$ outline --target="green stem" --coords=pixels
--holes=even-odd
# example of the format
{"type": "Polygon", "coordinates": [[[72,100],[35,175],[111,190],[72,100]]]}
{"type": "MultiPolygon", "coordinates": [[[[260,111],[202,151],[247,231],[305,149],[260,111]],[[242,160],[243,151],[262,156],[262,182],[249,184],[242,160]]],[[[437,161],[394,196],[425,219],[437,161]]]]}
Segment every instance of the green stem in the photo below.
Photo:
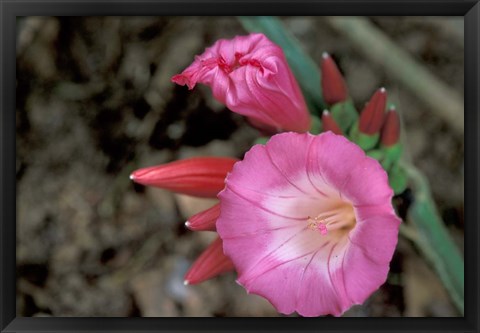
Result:
{"type": "Polygon", "coordinates": [[[403,163],[402,165],[405,169],[413,186],[414,200],[408,211],[408,217],[414,224],[418,232],[418,237],[414,238],[414,242],[423,255],[433,266],[450,295],[453,302],[463,316],[464,312],[464,261],[456,245],[453,241],[438,212],[431,195],[427,180],[413,165],[403,163]]]}

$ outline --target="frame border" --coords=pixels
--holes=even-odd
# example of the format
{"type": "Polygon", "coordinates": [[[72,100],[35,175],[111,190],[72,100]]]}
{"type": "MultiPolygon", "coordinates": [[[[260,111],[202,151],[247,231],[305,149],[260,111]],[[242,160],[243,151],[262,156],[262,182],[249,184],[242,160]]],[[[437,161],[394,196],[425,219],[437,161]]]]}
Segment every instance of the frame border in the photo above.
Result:
{"type": "Polygon", "coordinates": [[[331,332],[375,331],[412,332],[432,331],[445,332],[478,332],[479,301],[478,274],[479,261],[478,194],[479,183],[478,170],[480,157],[479,146],[480,111],[479,96],[479,57],[480,5],[477,0],[423,0],[419,1],[355,0],[301,0],[296,2],[285,0],[242,1],[238,0],[142,0],[137,2],[125,0],[100,1],[56,0],[0,0],[0,106],[0,160],[1,164],[0,185],[0,332],[75,331],[109,332],[132,331],[150,332],[181,331],[185,332],[204,331],[316,331],[326,329],[331,332]],[[16,16],[53,16],[152,15],[214,15],[294,15],[320,16],[327,15],[392,15],[465,16],[465,94],[466,119],[465,128],[465,173],[469,179],[465,186],[465,218],[472,223],[465,226],[465,238],[466,284],[469,291],[465,296],[466,309],[464,318],[259,318],[37,318],[16,318],[15,274],[16,204],[15,155],[15,108],[16,16]]]}

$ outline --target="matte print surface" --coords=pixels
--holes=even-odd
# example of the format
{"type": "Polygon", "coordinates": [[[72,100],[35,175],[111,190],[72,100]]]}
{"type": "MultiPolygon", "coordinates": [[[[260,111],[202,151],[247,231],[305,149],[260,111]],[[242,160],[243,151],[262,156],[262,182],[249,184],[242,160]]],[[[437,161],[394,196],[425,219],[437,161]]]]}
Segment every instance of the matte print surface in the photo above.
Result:
{"type": "MultiPolygon", "coordinates": [[[[220,205],[233,229],[254,229],[234,251],[251,255],[254,262],[237,265],[257,265],[250,278],[293,285],[278,302],[286,302],[286,310],[304,300],[314,307],[325,298],[319,314],[343,314],[343,303],[356,303],[355,294],[377,279],[370,296],[348,311],[346,316],[461,316],[463,309],[463,289],[450,288],[420,250],[431,246],[429,237],[441,229],[452,243],[451,274],[463,285],[463,232],[464,228],[463,51],[463,17],[389,17],[355,18],[288,17],[277,21],[228,18],[111,17],[26,17],[18,20],[17,61],[17,316],[278,316],[278,311],[263,296],[249,295],[235,280],[239,276],[233,271],[204,282],[203,276],[194,279],[192,285],[184,285],[185,274],[218,233],[208,231],[191,232],[184,223],[194,215],[219,203],[216,197],[237,158],[241,161],[257,138],[288,131],[324,133],[329,122],[337,123],[340,133],[361,144],[361,135],[354,135],[353,127],[375,142],[364,150],[377,154],[389,172],[391,185],[400,181],[393,200],[405,232],[397,243],[397,221],[377,220],[384,212],[366,212],[365,222],[347,212],[356,207],[354,200],[339,204],[333,194],[324,201],[304,185],[305,198],[290,197],[271,204],[256,201],[278,191],[293,192],[271,173],[288,173],[284,163],[302,163],[306,153],[295,156],[298,150],[307,149],[308,141],[280,150],[274,165],[260,161],[246,171],[260,186],[243,179],[234,184],[240,192],[233,198],[240,210],[220,205]],[[249,30],[262,32],[254,24],[265,22],[295,37],[317,69],[324,68],[321,84],[307,87],[323,96],[322,107],[297,107],[304,99],[300,91],[289,91],[290,85],[303,83],[304,78],[291,79],[280,72],[289,70],[289,63],[282,63],[282,46],[270,53],[275,44],[266,37],[234,40],[250,33],[241,22],[253,25],[249,30]],[[421,237],[422,225],[411,216],[420,184],[406,175],[408,170],[397,163],[397,157],[412,164],[426,175],[439,216],[425,217],[440,222],[426,238],[421,237]],[[128,177],[135,169],[191,159],[197,156],[232,157],[232,163],[214,162],[188,166],[174,165],[162,175],[136,175],[140,179],[133,183],[128,177]],[[347,229],[345,236],[306,229],[308,215],[325,217],[347,229]],[[187,193],[186,186],[196,187],[197,173],[214,172],[218,168],[219,184],[210,193],[187,193]],[[340,264],[327,257],[338,237],[339,256],[346,262],[351,250],[369,256],[340,264]],[[208,47],[224,38],[209,55],[204,55],[194,73],[176,77],[208,47]],[[342,239],[354,236],[361,223],[371,227],[358,249],[342,239]],[[385,260],[389,278],[368,274],[385,260]],[[324,123],[320,131],[311,128],[310,112],[324,123]],[[275,210],[285,211],[300,220],[284,221],[275,210]],[[276,257],[292,262],[292,271],[284,271],[276,257]],[[253,120],[277,127],[268,131],[251,124],[253,120]],[[363,260],[374,260],[373,267],[351,267],[363,260]],[[384,156],[390,148],[404,150],[392,158],[384,156]],[[190,91],[182,80],[192,80],[191,87],[198,81],[199,85],[190,91]],[[277,236],[272,229],[293,226],[277,236]],[[371,45],[368,34],[383,36],[371,45]],[[394,135],[391,142],[383,143],[380,136],[394,135]],[[352,35],[349,29],[357,29],[366,35],[352,35]],[[305,281],[296,269],[311,275],[305,281]],[[337,87],[336,80],[344,80],[346,87],[337,87]],[[281,182],[270,187],[262,182],[281,182]],[[270,249],[273,262],[266,263],[270,249]],[[393,64],[384,58],[401,59],[393,64]],[[258,210],[274,210],[261,215],[258,210]],[[340,73],[329,70],[336,65],[340,73]],[[300,231],[296,239],[286,240],[300,231]],[[350,114],[346,106],[356,108],[350,114]]],[[[350,162],[347,156],[334,154],[344,147],[335,141],[324,155],[335,171],[350,162]]],[[[362,175],[358,185],[368,200],[382,189],[369,190],[368,175],[362,175]]],[[[198,192],[217,180],[207,173],[198,186],[198,192]]],[[[363,161],[354,160],[341,177],[347,178],[363,161]]],[[[293,171],[291,188],[301,187],[304,180],[293,171]]],[[[215,262],[202,275],[222,264],[215,262]]],[[[438,256],[439,265],[450,258],[438,256]]],[[[213,226],[220,215],[211,217],[213,226]]],[[[328,186],[312,180],[317,187],[328,186]]],[[[299,67],[307,65],[297,58],[299,67]]]]}
{"type": "Polygon", "coordinates": [[[318,2],[280,3],[163,2],[41,2],[0,1],[1,29],[1,146],[1,310],[1,332],[106,331],[244,330],[337,331],[478,331],[478,114],[479,4],[474,1],[436,3],[432,1],[394,2],[318,2]]]}

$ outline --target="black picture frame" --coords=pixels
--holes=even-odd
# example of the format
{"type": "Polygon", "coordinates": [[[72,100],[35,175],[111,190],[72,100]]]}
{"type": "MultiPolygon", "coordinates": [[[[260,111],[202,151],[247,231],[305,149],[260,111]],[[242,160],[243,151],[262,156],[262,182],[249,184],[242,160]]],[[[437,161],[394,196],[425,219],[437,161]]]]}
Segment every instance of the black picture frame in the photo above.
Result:
{"type": "Polygon", "coordinates": [[[478,194],[479,183],[478,170],[480,154],[479,149],[479,59],[480,3],[470,0],[376,1],[348,0],[254,1],[224,0],[104,1],[53,0],[15,1],[0,0],[0,64],[0,99],[1,103],[0,122],[0,159],[1,163],[0,186],[0,211],[1,215],[0,232],[0,326],[1,332],[25,332],[82,331],[101,332],[132,331],[136,332],[197,331],[302,331],[351,332],[355,331],[468,332],[478,332],[479,302],[478,273],[479,261],[478,194]],[[465,22],[465,176],[465,220],[465,259],[466,267],[465,282],[467,290],[465,297],[465,317],[461,318],[39,318],[16,318],[15,255],[16,221],[15,138],[15,68],[16,16],[98,16],[107,15],[130,16],[153,15],[220,15],[224,16],[245,15],[381,15],[464,16],[465,22]]]}

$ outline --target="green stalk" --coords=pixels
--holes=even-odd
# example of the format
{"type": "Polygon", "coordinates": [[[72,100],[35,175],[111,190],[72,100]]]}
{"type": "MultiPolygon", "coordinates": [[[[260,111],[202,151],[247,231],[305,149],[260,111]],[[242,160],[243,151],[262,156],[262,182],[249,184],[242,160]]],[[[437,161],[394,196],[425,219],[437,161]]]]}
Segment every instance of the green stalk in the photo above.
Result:
{"type": "Polygon", "coordinates": [[[464,316],[464,261],[457,247],[453,241],[438,212],[431,195],[427,180],[413,165],[402,164],[408,175],[413,186],[414,200],[408,211],[408,217],[414,224],[418,232],[418,239],[414,242],[423,255],[431,264],[438,274],[442,282],[448,291],[456,307],[464,316]]]}

